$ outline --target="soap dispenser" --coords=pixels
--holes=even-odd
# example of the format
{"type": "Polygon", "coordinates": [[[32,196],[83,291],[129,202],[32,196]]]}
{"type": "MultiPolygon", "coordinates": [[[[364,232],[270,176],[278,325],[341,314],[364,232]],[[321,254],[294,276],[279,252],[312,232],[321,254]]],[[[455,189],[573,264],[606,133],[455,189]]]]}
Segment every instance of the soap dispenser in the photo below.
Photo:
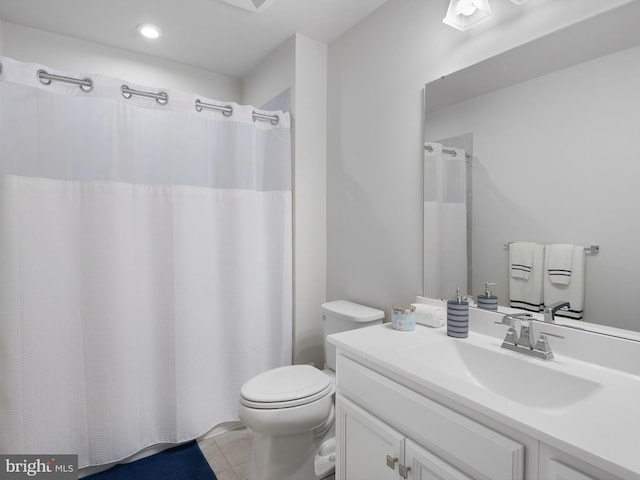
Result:
{"type": "Polygon", "coordinates": [[[447,335],[456,338],[464,338],[468,337],[469,303],[464,301],[460,294],[460,287],[457,288],[455,299],[447,301],[447,335]]]}
{"type": "Polygon", "coordinates": [[[498,311],[498,300],[497,296],[492,294],[489,287],[497,285],[495,283],[487,282],[485,285],[485,292],[482,294],[477,296],[477,302],[478,308],[493,311],[498,311]]]}

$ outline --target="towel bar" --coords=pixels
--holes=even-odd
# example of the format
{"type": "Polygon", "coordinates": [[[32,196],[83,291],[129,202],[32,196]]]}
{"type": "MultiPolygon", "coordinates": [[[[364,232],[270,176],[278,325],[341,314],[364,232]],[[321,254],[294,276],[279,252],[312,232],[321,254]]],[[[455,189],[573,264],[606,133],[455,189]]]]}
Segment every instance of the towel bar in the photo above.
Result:
{"type": "MultiPolygon", "coordinates": [[[[584,247],[584,253],[587,254],[594,254],[592,255],[598,254],[600,249],[599,245],[591,245],[588,247],[584,247]]],[[[503,245],[507,249],[512,242],[510,242],[503,245]]]]}

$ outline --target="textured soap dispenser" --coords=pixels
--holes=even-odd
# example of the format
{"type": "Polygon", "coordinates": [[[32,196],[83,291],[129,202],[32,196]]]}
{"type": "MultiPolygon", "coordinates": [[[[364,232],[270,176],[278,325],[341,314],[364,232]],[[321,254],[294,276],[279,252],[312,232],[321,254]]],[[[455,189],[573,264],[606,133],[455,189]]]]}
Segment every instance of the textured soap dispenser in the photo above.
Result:
{"type": "Polygon", "coordinates": [[[485,292],[482,294],[477,296],[477,302],[478,308],[493,311],[498,311],[498,300],[497,296],[492,294],[489,287],[497,285],[495,283],[487,282],[485,285],[485,292]]]}
{"type": "Polygon", "coordinates": [[[469,310],[469,306],[468,302],[464,301],[460,294],[460,287],[457,288],[455,299],[447,301],[447,335],[456,338],[464,338],[468,337],[469,310]]]}

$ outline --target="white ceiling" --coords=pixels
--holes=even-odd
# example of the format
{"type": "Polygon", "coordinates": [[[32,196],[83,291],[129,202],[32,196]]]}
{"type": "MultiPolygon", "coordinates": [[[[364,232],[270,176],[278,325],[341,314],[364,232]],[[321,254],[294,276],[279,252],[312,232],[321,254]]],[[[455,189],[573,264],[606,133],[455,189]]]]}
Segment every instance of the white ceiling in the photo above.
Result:
{"type": "Polygon", "coordinates": [[[0,20],[166,59],[230,76],[241,78],[272,50],[292,35],[297,32],[327,45],[388,0],[275,0],[274,4],[261,13],[247,12],[216,0],[0,0],[0,20]],[[152,23],[162,28],[162,38],[154,41],[143,38],[136,31],[137,24],[152,23]]]}

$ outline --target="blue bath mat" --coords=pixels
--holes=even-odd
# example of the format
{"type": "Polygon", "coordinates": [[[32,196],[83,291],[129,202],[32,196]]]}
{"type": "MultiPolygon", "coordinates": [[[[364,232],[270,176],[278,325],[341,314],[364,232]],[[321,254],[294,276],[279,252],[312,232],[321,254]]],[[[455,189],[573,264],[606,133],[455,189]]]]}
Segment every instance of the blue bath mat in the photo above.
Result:
{"type": "Polygon", "coordinates": [[[178,446],[130,463],[117,465],[110,469],[84,478],[90,480],[157,480],[161,479],[174,480],[216,480],[216,477],[195,440],[186,444],[178,446]]]}

